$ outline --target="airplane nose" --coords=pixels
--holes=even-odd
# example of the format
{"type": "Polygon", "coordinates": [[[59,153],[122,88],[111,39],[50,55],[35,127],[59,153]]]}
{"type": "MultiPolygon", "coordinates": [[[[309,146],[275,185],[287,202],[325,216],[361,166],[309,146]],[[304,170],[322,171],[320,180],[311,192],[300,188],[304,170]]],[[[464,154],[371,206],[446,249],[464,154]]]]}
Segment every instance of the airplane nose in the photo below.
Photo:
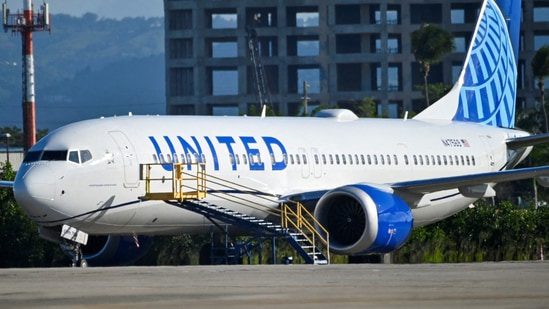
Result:
{"type": "Polygon", "coordinates": [[[28,214],[32,218],[42,218],[46,217],[54,201],[55,190],[56,186],[56,180],[52,169],[46,165],[33,165],[26,168],[22,168],[19,172],[14,183],[14,195],[17,202],[28,214]]]}

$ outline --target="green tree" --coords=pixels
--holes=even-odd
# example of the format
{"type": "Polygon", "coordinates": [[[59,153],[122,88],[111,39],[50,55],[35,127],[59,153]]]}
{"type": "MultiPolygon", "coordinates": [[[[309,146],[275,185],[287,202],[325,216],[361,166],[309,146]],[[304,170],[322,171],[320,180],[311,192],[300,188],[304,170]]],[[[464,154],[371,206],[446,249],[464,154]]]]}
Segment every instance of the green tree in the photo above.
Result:
{"type": "Polygon", "coordinates": [[[453,37],[451,33],[435,25],[425,24],[419,29],[411,33],[411,38],[412,48],[416,59],[422,66],[424,81],[425,96],[427,105],[428,107],[430,103],[428,84],[428,78],[430,71],[431,65],[440,62],[443,57],[454,49],[453,37]]]}
{"type": "Polygon", "coordinates": [[[543,111],[545,128],[545,132],[549,132],[549,126],[548,117],[546,109],[545,94],[545,88],[544,81],[545,77],[549,75],[549,45],[545,45],[536,52],[531,64],[534,76],[536,78],[538,87],[540,92],[540,103],[542,111],[543,111]]]}

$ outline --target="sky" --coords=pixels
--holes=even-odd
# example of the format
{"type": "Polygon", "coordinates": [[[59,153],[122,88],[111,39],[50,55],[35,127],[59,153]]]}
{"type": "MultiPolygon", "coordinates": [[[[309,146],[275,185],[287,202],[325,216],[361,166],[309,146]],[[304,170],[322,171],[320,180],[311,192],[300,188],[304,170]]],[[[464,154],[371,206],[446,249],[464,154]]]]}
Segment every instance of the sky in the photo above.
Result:
{"type": "MultiPolygon", "coordinates": [[[[51,14],[57,14],[61,13],[76,16],[80,16],[89,12],[97,14],[101,17],[119,19],[126,17],[159,17],[163,16],[163,0],[48,0],[46,1],[50,6],[50,10],[51,14]]],[[[8,0],[8,7],[13,11],[23,8],[23,0],[8,0]]],[[[44,0],[34,0],[33,2],[36,7],[41,4],[44,0]]]]}

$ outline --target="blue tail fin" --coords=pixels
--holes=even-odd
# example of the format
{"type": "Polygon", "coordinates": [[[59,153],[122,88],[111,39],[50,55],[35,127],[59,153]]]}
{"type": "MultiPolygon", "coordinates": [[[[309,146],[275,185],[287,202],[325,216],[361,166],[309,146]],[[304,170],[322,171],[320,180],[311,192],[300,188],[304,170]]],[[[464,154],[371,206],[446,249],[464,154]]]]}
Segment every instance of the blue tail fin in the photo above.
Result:
{"type": "Polygon", "coordinates": [[[418,119],[451,119],[457,121],[475,122],[498,127],[513,128],[515,121],[515,112],[518,48],[520,24],[521,5],[520,0],[485,0],[481,8],[479,19],[476,26],[460,77],[452,90],[444,97],[416,117],[418,119]]]}

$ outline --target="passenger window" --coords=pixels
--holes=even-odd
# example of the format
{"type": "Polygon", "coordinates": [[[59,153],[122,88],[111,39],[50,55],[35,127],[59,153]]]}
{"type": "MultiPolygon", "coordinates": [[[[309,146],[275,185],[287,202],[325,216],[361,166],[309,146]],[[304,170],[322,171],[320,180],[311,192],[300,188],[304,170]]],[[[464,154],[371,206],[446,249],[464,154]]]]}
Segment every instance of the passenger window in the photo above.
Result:
{"type": "Polygon", "coordinates": [[[442,165],[441,156],[439,155],[437,155],[437,162],[439,166],[442,165]]]}
{"type": "Polygon", "coordinates": [[[449,163],[452,167],[453,163],[453,157],[450,155],[448,156],[449,160],[449,163]]]}
{"type": "Polygon", "coordinates": [[[284,164],[288,165],[288,156],[285,152],[283,155],[283,160],[284,164]]]}
{"type": "Polygon", "coordinates": [[[454,156],[455,162],[456,163],[454,164],[459,165],[459,159],[458,155],[456,155],[454,156]]]}
{"type": "Polygon", "coordinates": [[[464,166],[465,166],[465,162],[464,157],[463,155],[459,156],[461,157],[461,165],[464,166]]]}
{"type": "Polygon", "coordinates": [[[358,155],[356,153],[355,155],[355,164],[358,165],[359,163],[358,155]]]}
{"type": "Polygon", "coordinates": [[[391,160],[390,155],[386,155],[388,165],[391,165],[391,160]]]}
{"type": "Polygon", "coordinates": [[[322,154],[322,159],[323,165],[326,165],[327,164],[326,155],[324,154],[322,154]]]}
{"type": "Polygon", "coordinates": [[[381,165],[385,165],[385,163],[384,156],[382,155],[380,155],[380,159],[381,165]]]}
{"type": "Polygon", "coordinates": [[[346,159],[345,155],[342,155],[342,162],[345,166],[346,164],[346,159]]]}
{"type": "Polygon", "coordinates": [[[419,155],[419,161],[420,165],[423,165],[423,156],[421,155],[419,155]]]}
{"type": "Polygon", "coordinates": [[[167,162],[168,163],[172,163],[171,156],[170,154],[166,154],[167,162]]]}
{"type": "Polygon", "coordinates": [[[201,154],[201,163],[206,163],[206,159],[205,154],[201,154]]]}
{"type": "Polygon", "coordinates": [[[164,158],[163,154],[160,154],[160,158],[159,156],[160,160],[160,163],[166,163],[165,159],[164,158]]]}
{"type": "Polygon", "coordinates": [[[82,150],[81,149],[80,154],[81,163],[84,163],[90,161],[92,159],[92,155],[90,151],[88,150],[82,150]]]}
{"type": "Polygon", "coordinates": [[[477,165],[476,164],[475,157],[473,156],[471,156],[471,158],[473,166],[477,165]]]}
{"type": "Polygon", "coordinates": [[[158,159],[156,155],[154,153],[153,155],[153,159],[154,163],[158,163],[158,159]]]}
{"type": "Polygon", "coordinates": [[[445,166],[448,164],[446,155],[443,155],[443,161],[445,166]]]}
{"type": "Polygon", "coordinates": [[[316,165],[320,164],[318,155],[316,153],[314,156],[315,164],[318,164],[316,165]]]}
{"type": "Polygon", "coordinates": [[[235,154],[235,160],[237,165],[240,165],[240,158],[238,154],[235,154]]]}
{"type": "Polygon", "coordinates": [[[372,156],[368,155],[367,156],[368,165],[371,165],[372,164],[371,157],[372,156]]]}
{"type": "Polygon", "coordinates": [[[398,158],[396,154],[393,155],[394,163],[396,165],[398,165],[398,158]]]}
{"type": "Polygon", "coordinates": [[[335,156],[337,166],[338,164],[339,166],[340,162],[339,156],[337,153],[335,156]]]}
{"type": "Polygon", "coordinates": [[[333,156],[331,153],[329,156],[331,166],[332,165],[334,164],[333,156]]]}
{"type": "Polygon", "coordinates": [[[290,159],[290,164],[292,164],[293,166],[294,162],[294,158],[292,154],[289,155],[290,159]]]}
{"type": "Polygon", "coordinates": [[[79,164],[80,163],[79,158],[78,151],[70,151],[69,154],[69,161],[79,164]]]}
{"type": "Polygon", "coordinates": [[[365,165],[365,158],[363,154],[360,155],[361,160],[361,164],[364,165],[365,165]]]}
{"type": "Polygon", "coordinates": [[[248,159],[247,155],[243,154],[242,155],[242,160],[244,165],[248,165],[248,159]]]}
{"type": "Polygon", "coordinates": [[[186,163],[186,159],[184,154],[182,154],[180,155],[181,159],[181,163],[184,164],[186,163]]]}
{"type": "Polygon", "coordinates": [[[374,160],[374,164],[377,165],[378,165],[378,160],[377,155],[373,155],[374,160]]]}
{"type": "Polygon", "coordinates": [[[303,163],[303,164],[307,164],[307,159],[305,154],[302,155],[303,163]]]}
{"type": "Polygon", "coordinates": [[[409,162],[408,157],[405,153],[404,158],[404,160],[406,165],[409,165],[409,162]]]}
{"type": "Polygon", "coordinates": [[[229,154],[230,164],[233,165],[235,164],[235,159],[233,155],[231,154],[229,154]]]}
{"type": "Polygon", "coordinates": [[[469,156],[466,156],[466,160],[468,167],[470,164],[470,160],[469,156]]]}
{"type": "Polygon", "coordinates": [[[300,160],[300,156],[298,155],[296,155],[296,162],[299,166],[301,164],[300,160]]]}
{"type": "Polygon", "coordinates": [[[174,163],[178,163],[178,158],[177,154],[173,153],[175,154],[172,154],[173,160],[174,163]]]}
{"type": "Polygon", "coordinates": [[[435,156],[433,155],[431,155],[431,163],[432,165],[436,165],[435,156]]]}
{"type": "Polygon", "coordinates": [[[414,165],[418,165],[417,157],[418,156],[414,155],[413,156],[414,165]]]}

